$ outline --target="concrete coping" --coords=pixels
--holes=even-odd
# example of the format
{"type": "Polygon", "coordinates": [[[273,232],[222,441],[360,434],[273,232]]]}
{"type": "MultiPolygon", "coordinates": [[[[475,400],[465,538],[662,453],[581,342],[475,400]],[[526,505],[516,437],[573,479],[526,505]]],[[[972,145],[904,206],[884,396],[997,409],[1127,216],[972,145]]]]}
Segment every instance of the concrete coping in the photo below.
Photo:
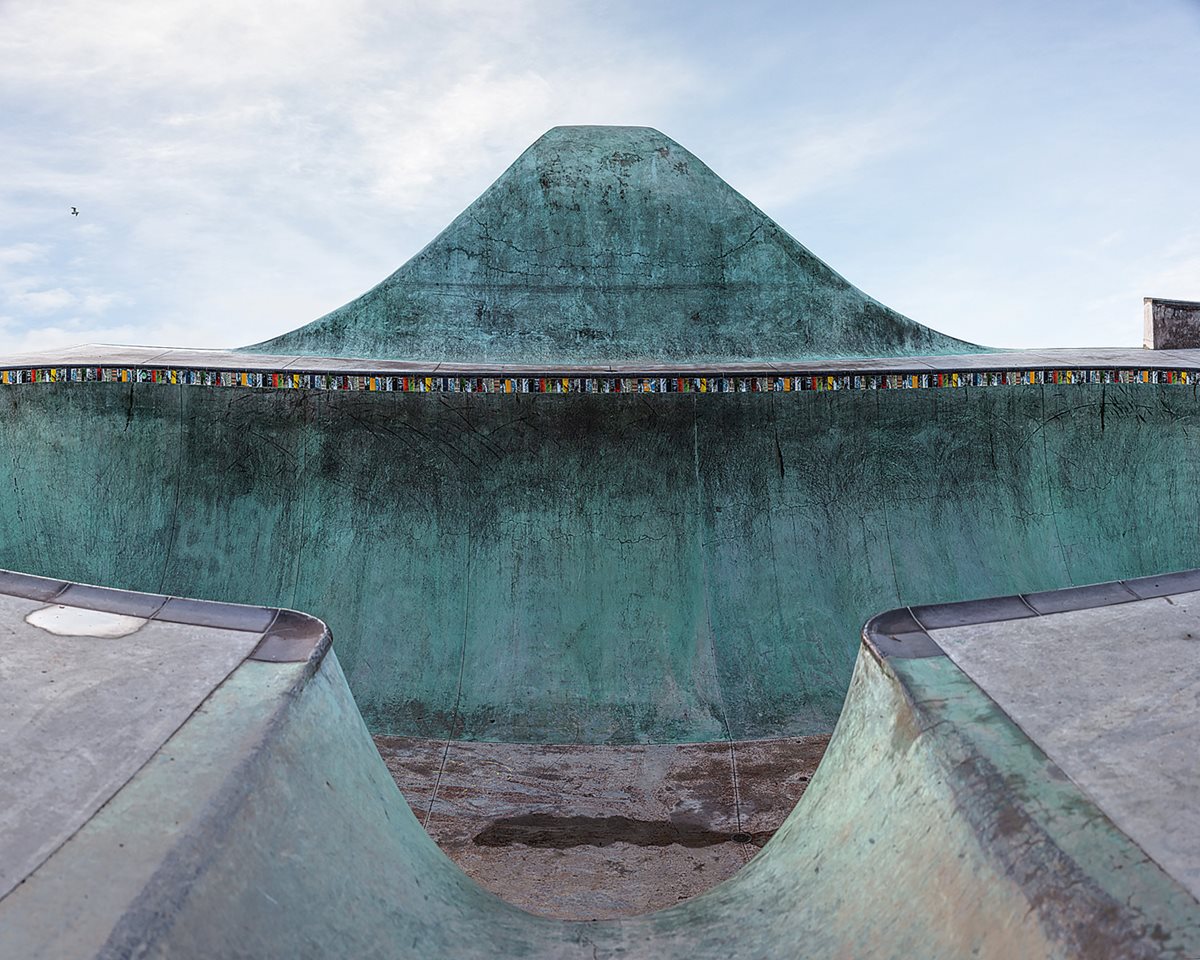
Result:
{"type": "Polygon", "coordinates": [[[319,661],[332,640],[327,625],[315,617],[292,610],[207,601],[94,586],[0,569],[0,594],[41,602],[203,628],[242,631],[263,635],[246,659],[277,663],[319,661]]]}
{"type": "Polygon", "coordinates": [[[544,377],[551,378],[758,376],[866,374],[870,375],[1007,372],[1083,369],[1200,370],[1200,349],[1150,350],[1139,348],[1078,348],[990,351],[965,354],[870,358],[831,358],[811,360],[755,360],[695,363],[632,362],[582,365],[438,362],[434,361],[275,355],[218,350],[87,344],[80,346],[0,358],[0,370],[119,368],[146,370],[181,370],[347,376],[497,377],[506,378],[544,377]]]}
{"type": "Polygon", "coordinates": [[[927,631],[963,626],[998,622],[1115,605],[1200,591],[1200,568],[1121,581],[1113,581],[1049,591],[947,603],[895,608],[872,617],[863,627],[863,642],[881,659],[916,659],[947,655],[927,631]]]}

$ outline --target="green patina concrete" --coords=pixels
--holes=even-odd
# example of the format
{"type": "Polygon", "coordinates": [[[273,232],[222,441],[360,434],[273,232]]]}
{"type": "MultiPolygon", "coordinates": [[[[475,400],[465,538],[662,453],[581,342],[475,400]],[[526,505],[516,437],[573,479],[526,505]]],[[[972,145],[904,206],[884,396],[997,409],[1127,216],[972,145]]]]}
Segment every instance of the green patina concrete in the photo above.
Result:
{"type": "Polygon", "coordinates": [[[2,904],[0,954],[33,958],[116,957],[408,957],[721,958],[1056,958],[1086,960],[1184,959],[1200,952],[1200,906],[1111,823],[953,664],[943,658],[882,664],[863,651],[835,738],[803,801],[762,853],[734,878],[679,906],[628,920],[562,923],[525,914],[475,885],[434,846],[400,796],[364,727],[332,653],[311,677],[303,665],[244,664],[101,812],[2,904]]]}
{"type": "Polygon", "coordinates": [[[921,326],[871,299],[842,278],[680,145],[650,127],[555,127],[528,148],[495,183],[419,253],[374,289],[311,324],[248,349],[264,352],[468,362],[576,363],[726,361],[973,352],[979,348],[921,326]]]}
{"type": "Polygon", "coordinates": [[[892,606],[1030,591],[1200,566],[1200,544],[1184,532],[1200,527],[1200,462],[1186,454],[1200,431],[1200,407],[1190,386],[1080,386],[782,394],[615,396],[406,395],[97,384],[41,384],[0,393],[0,453],[14,468],[0,492],[0,567],[121,587],[305,609],[330,622],[355,696],[373,732],[527,742],[698,741],[826,732],[833,726],[850,677],[858,625],[892,606]]]}

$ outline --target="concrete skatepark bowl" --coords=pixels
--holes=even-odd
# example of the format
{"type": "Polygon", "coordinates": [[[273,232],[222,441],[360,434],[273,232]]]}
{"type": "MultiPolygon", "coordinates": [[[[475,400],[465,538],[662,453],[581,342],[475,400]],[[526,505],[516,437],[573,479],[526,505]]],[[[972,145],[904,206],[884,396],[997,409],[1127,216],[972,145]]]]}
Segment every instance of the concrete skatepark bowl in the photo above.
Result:
{"type": "MultiPolygon", "coordinates": [[[[0,439],[13,471],[0,493],[0,566],[0,611],[6,764],[0,835],[0,957],[1186,957],[1200,955],[1197,783],[1199,578],[1200,554],[1198,350],[989,351],[927,330],[858,292],[669,138],[646,128],[557,128],[544,137],[419,255],[359,300],[273,342],[237,352],[91,345],[2,362],[0,439]],[[432,842],[442,804],[475,811],[477,849],[502,836],[536,860],[539,832],[597,847],[597,829],[652,855],[624,863],[633,874],[671,847],[647,836],[767,841],[734,876],[665,910],[633,877],[607,880],[636,892],[590,922],[586,896],[558,904],[561,920],[520,909],[475,883],[432,842]],[[763,826],[756,800],[792,744],[821,744],[833,734],[810,785],[784,823],[763,826]],[[371,735],[430,769],[428,795],[403,799],[371,735]],[[662,821],[610,815],[636,786],[662,821]],[[478,783],[508,784],[529,806],[493,796],[478,783]]],[[[510,860],[500,891],[521,885],[510,860]]]]}

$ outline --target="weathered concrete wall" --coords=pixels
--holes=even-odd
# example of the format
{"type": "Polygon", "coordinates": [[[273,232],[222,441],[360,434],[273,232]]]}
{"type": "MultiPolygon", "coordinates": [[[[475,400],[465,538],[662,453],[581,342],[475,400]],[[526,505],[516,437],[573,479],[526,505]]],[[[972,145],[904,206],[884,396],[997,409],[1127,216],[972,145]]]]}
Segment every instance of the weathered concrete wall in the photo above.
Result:
{"type": "Polygon", "coordinates": [[[1144,347],[1151,349],[1194,349],[1200,346],[1200,302],[1144,298],[1144,347]]]}
{"type": "Polygon", "coordinates": [[[1200,565],[1200,460],[1187,454],[1200,432],[1200,407],[1192,386],[1039,386],[981,389],[714,395],[410,395],[99,384],[39,384],[0,392],[0,450],[13,467],[0,492],[0,566],[121,587],[299,608],[327,619],[361,708],[375,732],[520,741],[683,741],[828,732],[842,702],[862,621],[892,606],[1051,588],[1200,565]]]}

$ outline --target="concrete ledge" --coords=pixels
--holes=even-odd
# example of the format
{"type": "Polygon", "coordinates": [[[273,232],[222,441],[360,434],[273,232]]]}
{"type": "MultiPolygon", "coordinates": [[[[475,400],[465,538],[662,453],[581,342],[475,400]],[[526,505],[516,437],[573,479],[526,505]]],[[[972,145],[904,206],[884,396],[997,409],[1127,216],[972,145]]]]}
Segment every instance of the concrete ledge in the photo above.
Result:
{"type": "Polygon", "coordinates": [[[446,360],[403,360],[250,353],[227,350],[92,344],[0,357],[0,370],[103,369],[179,370],[368,376],[546,378],[667,377],[875,374],[920,374],[982,372],[1019,372],[1076,369],[1200,369],[1200,345],[1158,356],[1148,356],[1144,349],[1115,347],[1000,350],[981,353],[874,357],[782,358],[714,363],[626,363],[569,365],[551,364],[469,363],[446,360]]]}
{"type": "Polygon", "coordinates": [[[570,366],[496,365],[251,354],[217,351],[87,345],[54,351],[0,358],[0,387],[101,383],[340,392],[553,394],[762,393],[890,389],[945,389],[1088,384],[1193,386],[1200,381],[1200,349],[1155,351],[1121,348],[1008,351],[977,354],[783,361],[736,362],[725,364],[637,364],[570,366]]]}
{"type": "Polygon", "coordinates": [[[881,659],[909,659],[942,656],[946,655],[929,632],[949,628],[1003,622],[1116,605],[1200,591],[1200,568],[1149,577],[1079,586],[1050,591],[893,609],[879,614],[868,621],[863,628],[863,641],[881,659]]]}
{"type": "Polygon", "coordinates": [[[80,584],[10,571],[0,570],[0,594],[47,603],[194,627],[261,633],[261,640],[247,658],[272,662],[302,662],[320,658],[331,641],[328,627],[316,617],[290,610],[197,600],[80,584]]]}

